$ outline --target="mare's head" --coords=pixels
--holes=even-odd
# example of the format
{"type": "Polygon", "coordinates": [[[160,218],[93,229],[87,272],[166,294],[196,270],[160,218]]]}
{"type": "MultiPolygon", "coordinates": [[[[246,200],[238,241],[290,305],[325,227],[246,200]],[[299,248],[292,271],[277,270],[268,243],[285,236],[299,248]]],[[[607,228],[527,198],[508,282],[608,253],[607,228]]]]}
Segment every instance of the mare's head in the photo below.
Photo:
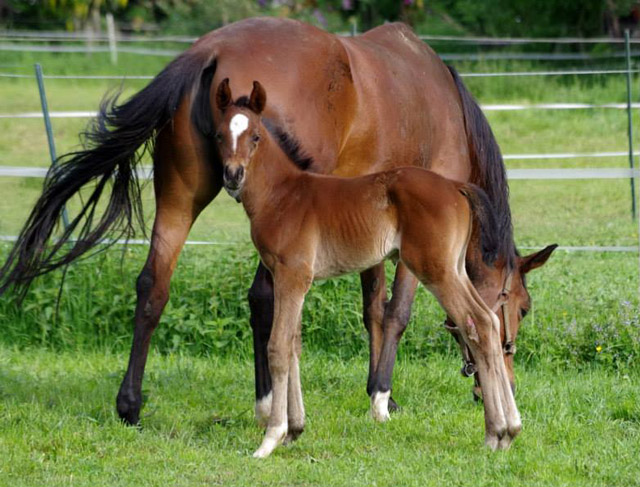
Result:
{"type": "Polygon", "coordinates": [[[240,201],[242,189],[250,162],[256,151],[262,137],[267,136],[263,132],[264,128],[261,123],[260,117],[266,103],[266,94],[264,89],[257,80],[253,82],[253,87],[250,97],[242,97],[234,102],[229,84],[228,78],[221,82],[216,91],[216,103],[218,108],[222,113],[222,119],[215,136],[223,167],[223,178],[224,186],[228,193],[238,201],[240,201]]]}
{"type": "MultiPolygon", "coordinates": [[[[515,343],[521,323],[531,309],[531,298],[526,286],[526,275],[531,271],[540,267],[545,264],[557,246],[553,244],[526,256],[514,255],[508,260],[500,258],[493,265],[483,266],[479,274],[473,278],[474,284],[482,298],[497,315],[501,323],[501,344],[507,371],[512,388],[515,390],[515,380],[513,362],[516,351],[515,343]]],[[[476,386],[474,390],[474,395],[479,398],[481,392],[478,383],[476,374],[476,386]]]]}

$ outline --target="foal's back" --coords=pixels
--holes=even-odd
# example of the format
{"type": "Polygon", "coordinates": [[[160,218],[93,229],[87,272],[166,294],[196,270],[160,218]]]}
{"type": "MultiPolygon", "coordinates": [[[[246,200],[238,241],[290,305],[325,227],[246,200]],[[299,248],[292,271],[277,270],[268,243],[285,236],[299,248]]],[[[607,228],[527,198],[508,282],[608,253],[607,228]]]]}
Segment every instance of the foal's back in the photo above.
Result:
{"type": "Polygon", "coordinates": [[[469,207],[461,191],[463,185],[421,168],[405,167],[351,179],[302,173],[291,199],[297,203],[291,206],[284,221],[290,229],[299,228],[299,233],[290,232],[292,245],[303,247],[313,256],[313,269],[315,278],[326,278],[364,269],[380,262],[398,251],[402,260],[433,254],[442,255],[442,249],[462,248],[466,242],[469,229],[469,207]]]}

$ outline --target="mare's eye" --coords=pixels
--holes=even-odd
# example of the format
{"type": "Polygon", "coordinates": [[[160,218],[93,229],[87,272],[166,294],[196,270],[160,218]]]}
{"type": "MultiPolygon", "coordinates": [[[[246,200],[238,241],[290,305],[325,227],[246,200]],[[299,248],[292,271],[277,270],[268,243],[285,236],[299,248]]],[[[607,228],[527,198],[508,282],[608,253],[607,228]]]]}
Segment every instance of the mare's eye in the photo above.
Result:
{"type": "Polygon", "coordinates": [[[216,133],[215,136],[216,141],[218,142],[222,142],[223,138],[222,134],[220,133],[216,133]]]}
{"type": "Polygon", "coordinates": [[[525,318],[529,311],[529,309],[523,308],[521,308],[520,311],[520,319],[523,320],[525,318]]]}
{"type": "Polygon", "coordinates": [[[254,134],[252,137],[252,142],[257,143],[260,141],[260,136],[258,134],[254,134]]]}

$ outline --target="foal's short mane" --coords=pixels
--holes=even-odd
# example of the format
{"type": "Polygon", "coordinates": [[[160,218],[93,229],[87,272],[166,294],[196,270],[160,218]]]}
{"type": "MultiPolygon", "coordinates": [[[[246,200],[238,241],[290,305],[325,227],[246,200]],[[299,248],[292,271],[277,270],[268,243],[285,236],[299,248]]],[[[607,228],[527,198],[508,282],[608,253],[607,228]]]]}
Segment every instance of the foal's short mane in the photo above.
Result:
{"type": "MultiPolygon", "coordinates": [[[[199,131],[202,135],[212,141],[215,132],[212,114],[211,114],[210,91],[216,68],[216,60],[214,59],[209,65],[204,68],[201,74],[200,86],[195,99],[192,110],[192,120],[199,131]]],[[[267,119],[263,119],[263,123],[278,143],[280,147],[289,159],[298,167],[303,170],[307,170],[313,162],[313,158],[307,155],[301,147],[300,143],[294,136],[275,124],[272,120],[267,119]]],[[[237,107],[248,108],[250,100],[249,96],[241,96],[233,104],[237,107]]]]}
{"type": "Polygon", "coordinates": [[[313,158],[307,155],[302,148],[300,143],[294,136],[275,124],[272,120],[266,118],[262,120],[264,125],[278,143],[280,147],[290,160],[299,168],[303,170],[307,170],[313,162],[313,158]]]}
{"type": "MultiPolygon", "coordinates": [[[[468,91],[454,68],[448,66],[461,98],[471,160],[471,173],[470,182],[483,189],[492,205],[496,215],[497,251],[498,259],[503,258],[508,269],[513,269],[515,265],[515,259],[518,254],[515,247],[511,214],[509,204],[509,191],[507,182],[506,171],[500,149],[487,120],[477,103],[468,91]]],[[[488,264],[494,264],[496,259],[489,253],[483,252],[483,260],[488,264]]]]}

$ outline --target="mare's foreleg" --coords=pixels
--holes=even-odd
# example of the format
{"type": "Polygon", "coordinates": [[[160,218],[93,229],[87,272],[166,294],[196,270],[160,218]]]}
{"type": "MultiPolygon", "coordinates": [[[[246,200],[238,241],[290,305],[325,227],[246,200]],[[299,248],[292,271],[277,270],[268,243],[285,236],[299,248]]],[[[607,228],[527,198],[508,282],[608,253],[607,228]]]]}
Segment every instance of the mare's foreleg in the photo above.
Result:
{"type": "Polygon", "coordinates": [[[369,363],[369,369],[367,385],[367,396],[372,394],[375,382],[375,376],[384,338],[383,327],[383,323],[385,311],[387,304],[387,293],[384,262],[378,265],[364,271],[360,274],[363,302],[363,319],[365,327],[369,335],[369,346],[370,350],[369,363]]]}
{"type": "MultiPolygon", "coordinates": [[[[290,384],[290,374],[292,363],[296,365],[297,357],[295,346],[297,329],[300,322],[303,302],[311,283],[311,277],[298,269],[291,269],[280,265],[274,272],[274,321],[267,349],[272,385],[272,402],[269,420],[265,435],[261,445],[258,450],[254,453],[254,457],[261,458],[267,457],[280,444],[284,441],[288,433],[289,421],[288,415],[289,405],[288,385],[290,384]]],[[[301,405],[302,397],[300,392],[299,400],[301,405]]]]}
{"type": "Polygon", "coordinates": [[[407,326],[411,312],[411,308],[417,287],[418,281],[402,262],[398,262],[394,281],[392,297],[386,308],[384,315],[383,328],[384,334],[383,343],[371,392],[371,413],[375,420],[386,421],[389,417],[389,402],[391,391],[392,374],[396,358],[398,344],[407,326]]]}
{"type": "Polygon", "coordinates": [[[258,422],[261,426],[266,426],[270,415],[272,399],[272,386],[268,360],[267,347],[273,323],[274,309],[274,299],[273,280],[271,275],[264,265],[260,263],[248,294],[250,310],[250,323],[253,334],[255,377],[255,392],[256,396],[255,409],[255,415],[258,422]]]}

